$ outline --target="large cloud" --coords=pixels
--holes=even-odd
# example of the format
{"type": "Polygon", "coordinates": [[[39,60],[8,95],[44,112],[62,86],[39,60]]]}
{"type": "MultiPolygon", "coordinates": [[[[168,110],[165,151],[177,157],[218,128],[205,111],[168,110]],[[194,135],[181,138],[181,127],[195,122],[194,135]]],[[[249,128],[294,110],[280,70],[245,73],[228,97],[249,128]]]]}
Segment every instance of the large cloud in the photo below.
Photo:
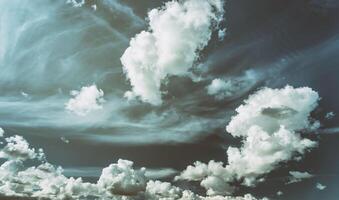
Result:
{"type": "Polygon", "coordinates": [[[39,149],[38,151],[31,147],[23,137],[17,135],[4,139],[5,145],[0,154],[8,156],[0,156],[5,159],[0,166],[0,196],[23,197],[31,197],[41,199],[50,199],[54,200],[65,199],[73,199],[77,200],[84,199],[96,199],[105,200],[109,199],[116,200],[135,200],[139,199],[156,200],[256,200],[253,196],[248,194],[243,197],[217,196],[212,198],[200,196],[188,190],[183,190],[166,182],[147,180],[145,174],[146,168],[137,169],[133,169],[133,162],[126,160],[118,160],[118,162],[110,165],[102,170],[102,173],[97,183],[91,183],[85,182],[80,178],[69,178],[64,175],[62,167],[56,167],[46,161],[43,151],[39,149]],[[36,166],[25,166],[36,162],[41,162],[36,166]]]}
{"type": "Polygon", "coordinates": [[[228,184],[240,179],[245,186],[253,186],[260,177],[276,168],[281,163],[293,159],[299,160],[304,153],[311,148],[315,147],[317,143],[308,139],[301,137],[298,131],[314,128],[314,124],[310,120],[310,113],[316,108],[319,98],[318,93],[307,87],[299,88],[294,88],[289,85],[282,89],[276,89],[264,88],[249,97],[244,103],[236,109],[237,112],[225,129],[234,137],[240,137],[243,139],[241,148],[229,147],[227,151],[228,161],[228,165],[223,166],[223,163],[219,162],[211,161],[207,164],[196,162],[194,166],[187,167],[176,179],[181,179],[193,181],[201,181],[201,186],[207,189],[207,194],[211,195],[232,193],[234,188],[228,184]]]}
{"type": "Polygon", "coordinates": [[[168,2],[161,8],[151,10],[148,14],[149,22],[149,30],[141,32],[131,39],[129,46],[121,57],[124,71],[132,86],[132,90],[127,93],[129,97],[138,96],[142,101],[157,105],[162,103],[161,93],[160,89],[162,82],[166,77],[174,75],[179,76],[187,75],[188,71],[192,66],[198,57],[198,52],[206,46],[211,37],[213,28],[222,20],[223,10],[223,0],[187,0],[185,1],[172,1],[168,2]]]}

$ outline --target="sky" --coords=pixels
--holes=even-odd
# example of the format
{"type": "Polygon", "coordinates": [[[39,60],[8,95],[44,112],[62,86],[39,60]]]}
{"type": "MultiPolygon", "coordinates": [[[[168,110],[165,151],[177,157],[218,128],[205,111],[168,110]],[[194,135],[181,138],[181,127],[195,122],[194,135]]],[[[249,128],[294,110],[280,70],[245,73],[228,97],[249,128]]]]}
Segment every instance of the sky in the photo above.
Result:
{"type": "Polygon", "coordinates": [[[339,183],[338,130],[338,75],[339,26],[338,15],[339,3],[333,0],[226,0],[185,0],[179,1],[137,0],[0,0],[0,128],[1,138],[0,165],[0,196],[4,198],[93,199],[198,199],[311,199],[336,199],[338,195],[336,188],[339,183]]]}

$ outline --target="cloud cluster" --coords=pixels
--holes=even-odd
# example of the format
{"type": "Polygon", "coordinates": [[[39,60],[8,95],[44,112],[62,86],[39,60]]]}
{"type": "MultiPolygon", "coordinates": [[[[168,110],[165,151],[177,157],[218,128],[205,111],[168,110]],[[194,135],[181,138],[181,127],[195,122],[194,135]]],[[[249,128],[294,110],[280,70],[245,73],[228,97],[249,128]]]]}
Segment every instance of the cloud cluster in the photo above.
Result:
{"type": "Polygon", "coordinates": [[[134,96],[139,97],[143,101],[155,105],[160,105],[162,101],[160,88],[164,79],[169,76],[182,76],[187,75],[189,70],[197,59],[200,51],[208,44],[213,30],[222,19],[224,13],[222,0],[186,0],[184,1],[171,1],[166,3],[163,7],[149,11],[148,15],[149,23],[149,30],[141,32],[131,39],[129,46],[121,57],[121,61],[124,71],[132,86],[132,91],[129,91],[127,96],[134,96]]]}
{"type": "Polygon", "coordinates": [[[65,105],[66,109],[78,115],[83,116],[84,116],[93,111],[103,109],[102,104],[105,100],[103,99],[104,93],[101,89],[98,89],[96,85],[90,85],[92,86],[88,86],[82,87],[80,91],[76,91],[76,90],[71,91],[71,96],[75,96],[69,100],[65,105]]]}
{"type": "Polygon", "coordinates": [[[188,190],[183,190],[166,182],[148,180],[145,175],[146,168],[136,169],[133,168],[133,162],[126,160],[118,160],[118,162],[110,165],[102,170],[102,173],[97,183],[91,183],[85,182],[80,178],[66,177],[63,173],[62,167],[56,167],[46,161],[44,153],[41,149],[37,150],[31,147],[23,137],[16,135],[14,136],[2,139],[5,143],[3,148],[0,151],[1,158],[5,159],[0,166],[0,196],[23,197],[29,197],[33,198],[58,200],[63,199],[72,199],[76,200],[85,199],[93,199],[106,200],[110,199],[117,200],[136,200],[140,199],[155,200],[257,200],[253,196],[248,194],[243,197],[220,196],[212,197],[206,197],[200,196],[188,190]],[[39,162],[37,166],[31,164],[39,162]]]}
{"type": "Polygon", "coordinates": [[[280,163],[288,161],[292,159],[300,160],[302,155],[311,148],[315,147],[317,143],[308,139],[301,137],[298,131],[312,128],[314,126],[310,119],[310,113],[317,107],[319,98],[318,93],[307,87],[297,88],[286,86],[285,88],[277,89],[264,88],[252,95],[241,105],[236,109],[237,114],[233,116],[226,129],[232,136],[243,138],[241,148],[233,147],[229,147],[227,151],[228,160],[228,164],[224,166],[221,162],[210,161],[208,164],[197,162],[192,166],[187,167],[177,179],[196,181],[201,181],[201,186],[207,189],[207,194],[211,195],[232,193],[234,189],[228,184],[237,181],[241,181],[243,185],[252,186],[257,182],[259,178],[275,169],[280,163]]]}

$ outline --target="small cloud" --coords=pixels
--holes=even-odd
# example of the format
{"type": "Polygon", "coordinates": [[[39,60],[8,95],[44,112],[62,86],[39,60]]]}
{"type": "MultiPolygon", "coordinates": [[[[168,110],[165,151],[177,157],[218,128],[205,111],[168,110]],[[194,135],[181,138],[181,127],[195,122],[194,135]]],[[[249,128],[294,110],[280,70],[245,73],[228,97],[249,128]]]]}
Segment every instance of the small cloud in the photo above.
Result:
{"type": "Polygon", "coordinates": [[[221,41],[223,41],[226,35],[226,28],[218,30],[218,39],[221,41]]]}
{"type": "Polygon", "coordinates": [[[63,137],[59,138],[62,140],[60,141],[64,141],[63,142],[68,144],[70,142],[67,138],[63,137]]]}
{"type": "Polygon", "coordinates": [[[4,131],[0,126],[0,137],[3,137],[5,132],[4,131]]]}
{"type": "Polygon", "coordinates": [[[95,4],[90,7],[95,11],[97,10],[97,5],[95,4]]]}
{"type": "Polygon", "coordinates": [[[66,109],[80,116],[84,116],[93,111],[102,109],[103,108],[102,104],[106,101],[103,99],[104,93],[101,89],[98,89],[96,85],[86,87],[82,87],[80,91],[76,91],[76,90],[71,91],[71,96],[75,96],[69,100],[65,105],[66,109]]]}
{"type": "Polygon", "coordinates": [[[324,190],[327,186],[324,185],[320,183],[317,183],[316,186],[317,189],[320,190],[324,190]]]}
{"type": "Polygon", "coordinates": [[[325,119],[331,120],[329,119],[333,119],[335,117],[335,113],[333,112],[328,112],[327,114],[326,112],[325,119]]]}
{"type": "Polygon", "coordinates": [[[314,177],[313,175],[307,172],[291,171],[288,173],[292,176],[289,178],[289,182],[286,184],[296,183],[302,181],[304,179],[308,179],[314,177]]]}
{"type": "Polygon", "coordinates": [[[72,4],[73,7],[81,7],[86,3],[85,0],[67,0],[66,3],[71,4],[72,4]]]}

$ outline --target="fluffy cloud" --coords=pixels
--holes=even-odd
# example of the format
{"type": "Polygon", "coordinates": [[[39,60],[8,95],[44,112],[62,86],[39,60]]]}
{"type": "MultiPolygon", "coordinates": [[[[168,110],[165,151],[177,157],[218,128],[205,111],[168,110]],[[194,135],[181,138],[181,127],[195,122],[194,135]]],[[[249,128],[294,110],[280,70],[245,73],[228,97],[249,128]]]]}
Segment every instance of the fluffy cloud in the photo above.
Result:
{"type": "Polygon", "coordinates": [[[304,179],[312,178],[313,176],[313,175],[307,172],[291,171],[288,173],[292,176],[289,179],[288,184],[293,183],[299,182],[303,180],[304,179]]]}
{"type": "Polygon", "coordinates": [[[20,161],[24,161],[29,159],[42,158],[43,158],[43,154],[42,149],[39,149],[37,154],[34,148],[30,148],[28,143],[27,142],[23,137],[16,135],[11,137],[5,138],[6,143],[7,143],[4,148],[0,151],[0,158],[10,159],[20,161]]]}
{"type": "Polygon", "coordinates": [[[182,76],[186,75],[198,57],[198,52],[205,47],[210,39],[213,30],[222,19],[224,10],[223,9],[223,0],[188,0],[184,1],[172,1],[168,2],[161,8],[151,10],[148,14],[149,22],[149,30],[141,32],[131,39],[130,44],[122,56],[121,59],[124,71],[132,86],[132,91],[129,91],[128,96],[138,96],[142,101],[150,103],[154,105],[160,105],[162,101],[160,88],[163,80],[169,76],[182,76]]]}
{"type": "Polygon", "coordinates": [[[102,103],[104,102],[103,95],[104,97],[104,92],[100,89],[98,89],[96,85],[92,85],[87,87],[82,87],[80,91],[72,90],[70,95],[75,96],[69,100],[65,105],[66,109],[78,115],[83,116],[84,116],[93,111],[102,109],[103,108],[102,103]]]}
{"type": "Polygon", "coordinates": [[[299,160],[302,155],[311,148],[315,147],[317,143],[308,139],[301,137],[298,131],[312,128],[313,124],[310,120],[310,113],[316,108],[319,98],[318,93],[307,87],[299,88],[294,88],[290,86],[286,86],[285,88],[277,89],[264,88],[252,95],[240,106],[236,110],[237,114],[232,118],[226,129],[232,136],[243,138],[241,148],[229,147],[227,151],[228,161],[228,165],[225,166],[221,163],[211,161],[207,164],[196,162],[194,166],[187,167],[177,179],[181,179],[193,181],[201,181],[201,185],[207,189],[207,194],[211,195],[232,193],[233,189],[228,183],[241,180],[244,186],[253,186],[260,177],[274,170],[281,163],[293,159],[299,160]]]}
{"type": "Polygon", "coordinates": [[[182,172],[179,176],[175,177],[176,180],[180,180],[201,181],[200,185],[207,190],[207,194],[212,196],[216,195],[220,195],[229,194],[233,192],[235,188],[228,184],[233,178],[229,171],[224,167],[222,162],[216,162],[212,160],[207,164],[200,162],[199,161],[195,162],[193,166],[188,166],[187,169],[182,172]]]}
{"type": "Polygon", "coordinates": [[[144,190],[146,186],[145,167],[140,170],[133,170],[133,162],[119,159],[117,164],[112,164],[102,170],[102,173],[98,181],[98,187],[105,188],[113,194],[126,195],[135,195],[144,190]]]}
{"type": "Polygon", "coordinates": [[[16,135],[5,139],[6,144],[1,151],[1,158],[5,159],[0,166],[0,196],[23,197],[29,197],[33,198],[58,200],[63,199],[73,199],[77,200],[84,199],[97,199],[104,200],[108,199],[117,200],[136,200],[140,199],[155,200],[257,200],[253,196],[248,194],[243,197],[220,196],[210,197],[206,197],[200,196],[188,190],[183,190],[166,182],[147,180],[145,175],[146,169],[142,168],[138,170],[133,168],[133,162],[119,159],[117,163],[110,165],[102,170],[102,173],[97,183],[91,183],[85,182],[80,178],[69,178],[64,175],[62,167],[56,167],[45,161],[43,151],[39,149],[38,151],[31,147],[25,139],[20,136],[16,135]],[[25,166],[29,163],[31,164],[39,162],[38,166],[25,166]]]}

